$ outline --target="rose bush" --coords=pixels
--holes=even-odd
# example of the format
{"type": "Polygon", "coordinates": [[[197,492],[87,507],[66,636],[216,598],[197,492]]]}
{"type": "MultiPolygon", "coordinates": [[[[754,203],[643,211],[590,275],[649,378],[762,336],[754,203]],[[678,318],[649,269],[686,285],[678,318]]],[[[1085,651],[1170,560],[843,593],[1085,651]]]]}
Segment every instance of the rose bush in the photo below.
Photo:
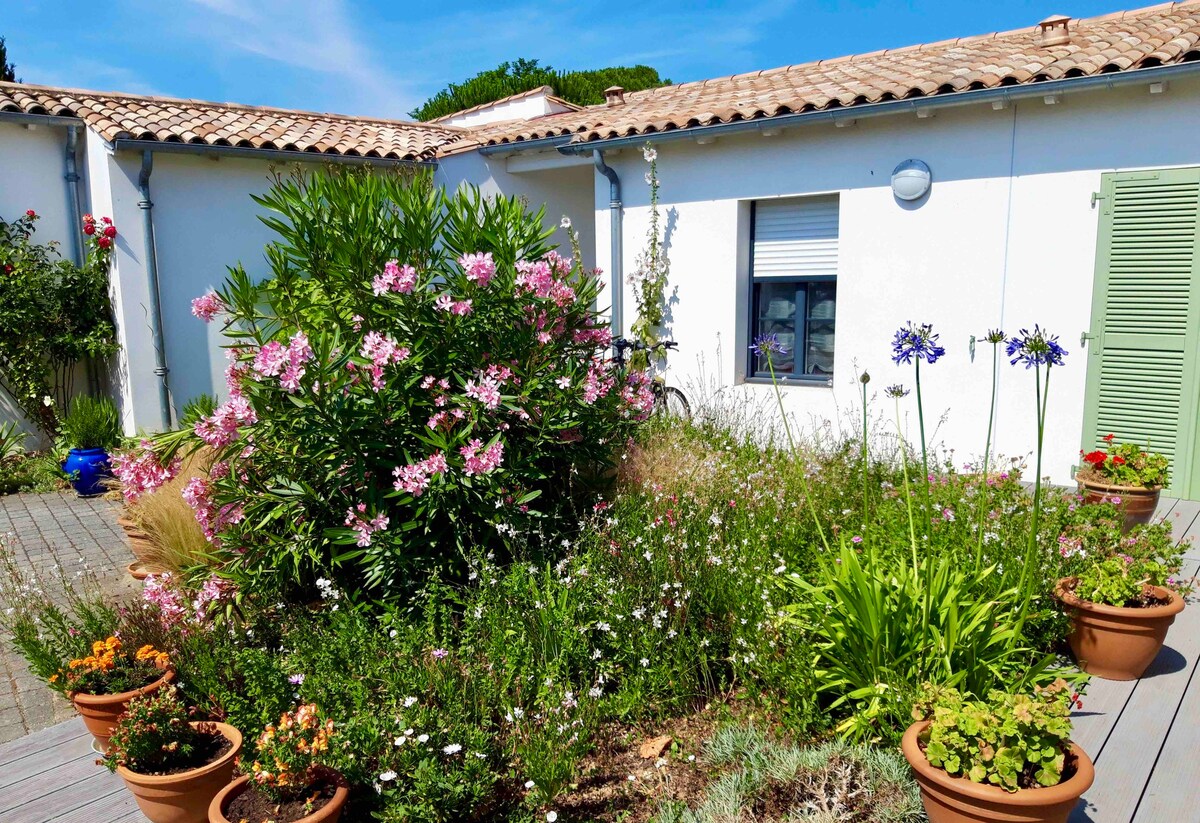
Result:
{"type": "Polygon", "coordinates": [[[237,266],[222,289],[197,298],[192,309],[204,321],[223,321],[229,342],[228,399],[188,431],[169,435],[159,443],[163,466],[180,445],[217,451],[210,477],[194,479],[183,492],[229,573],[251,588],[278,588],[282,570],[293,592],[312,597],[317,577],[331,578],[349,595],[366,590],[370,597],[396,596],[438,565],[453,574],[461,547],[502,542],[514,524],[553,512],[626,441],[635,422],[647,416],[653,401],[645,373],[617,374],[601,353],[612,337],[595,310],[601,284],[578,260],[562,257],[548,245],[543,210],[533,215],[517,199],[486,199],[470,188],[450,193],[434,186],[429,176],[330,171],[279,178],[259,203],[272,213],[263,220],[280,235],[265,251],[273,273],[258,284],[237,266]]]}

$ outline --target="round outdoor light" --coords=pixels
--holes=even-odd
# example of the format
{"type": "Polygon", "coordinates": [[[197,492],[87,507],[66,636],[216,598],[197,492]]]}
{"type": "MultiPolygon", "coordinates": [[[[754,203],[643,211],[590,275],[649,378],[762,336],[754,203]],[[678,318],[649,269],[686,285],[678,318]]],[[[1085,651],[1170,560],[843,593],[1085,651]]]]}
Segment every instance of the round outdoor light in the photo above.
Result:
{"type": "Polygon", "coordinates": [[[931,186],[931,171],[928,165],[922,161],[914,159],[909,159],[900,163],[893,172],[891,179],[891,187],[896,198],[905,201],[911,201],[919,199],[928,193],[931,186]]]}

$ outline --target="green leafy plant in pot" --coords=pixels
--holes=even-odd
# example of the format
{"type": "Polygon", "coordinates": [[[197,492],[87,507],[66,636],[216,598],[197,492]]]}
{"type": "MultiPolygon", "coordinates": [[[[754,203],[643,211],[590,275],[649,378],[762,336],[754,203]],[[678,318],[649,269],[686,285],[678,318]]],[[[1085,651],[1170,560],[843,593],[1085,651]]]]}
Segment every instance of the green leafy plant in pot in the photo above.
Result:
{"type": "Polygon", "coordinates": [[[68,448],[68,455],[62,466],[77,494],[83,498],[98,495],[105,491],[104,480],[112,476],[109,464],[109,450],[120,443],[121,425],[119,412],[109,398],[81,396],[73,400],[70,409],[62,422],[61,442],[68,448]]]}
{"type": "Polygon", "coordinates": [[[1135,526],[1149,523],[1157,506],[1161,491],[1169,482],[1169,459],[1164,455],[1144,449],[1135,443],[1120,443],[1111,432],[1103,438],[1104,448],[1080,453],[1083,466],[1075,477],[1087,503],[1107,501],[1113,502],[1121,509],[1125,520],[1125,530],[1129,531],[1135,526]]]}

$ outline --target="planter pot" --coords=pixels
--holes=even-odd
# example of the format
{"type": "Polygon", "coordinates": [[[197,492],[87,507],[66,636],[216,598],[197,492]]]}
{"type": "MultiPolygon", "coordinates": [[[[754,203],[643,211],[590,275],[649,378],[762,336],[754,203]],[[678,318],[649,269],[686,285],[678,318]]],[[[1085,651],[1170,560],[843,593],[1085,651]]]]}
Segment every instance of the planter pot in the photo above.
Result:
{"type": "Polygon", "coordinates": [[[1139,678],[1155,659],[1176,616],[1184,607],[1184,601],[1178,594],[1165,588],[1153,587],[1157,597],[1170,599],[1166,605],[1143,608],[1131,608],[1111,606],[1080,600],[1070,589],[1071,577],[1058,581],[1055,592],[1073,620],[1068,642],[1082,670],[1090,674],[1109,680],[1133,680],[1139,678]]]}
{"type": "Polygon", "coordinates": [[[930,766],[918,743],[918,736],[928,725],[930,721],[921,721],[909,727],[902,738],[902,749],[912,768],[920,789],[923,804],[931,823],[983,823],[987,821],[1003,821],[1007,823],[1065,823],[1081,797],[1095,779],[1092,762],[1079,746],[1072,742],[1071,749],[1076,761],[1076,771],[1069,779],[1053,787],[1026,789],[1010,792],[993,785],[976,783],[966,778],[950,776],[944,770],[930,766]]]}
{"type": "Polygon", "coordinates": [[[174,671],[167,671],[161,678],[142,688],[117,694],[94,695],[78,693],[72,693],[68,695],[95,741],[95,748],[102,753],[107,752],[108,742],[119,718],[126,711],[128,704],[134,697],[152,693],[173,680],[175,675],[174,671]]]}
{"type": "Polygon", "coordinates": [[[1124,518],[1123,530],[1127,532],[1137,525],[1144,525],[1149,523],[1157,506],[1162,488],[1161,486],[1150,487],[1113,485],[1099,482],[1080,473],[1075,476],[1086,503],[1098,503],[1105,499],[1120,498],[1119,506],[1124,518]]]}
{"type": "Polygon", "coordinates": [[[62,466],[63,471],[71,477],[71,485],[80,497],[91,497],[104,493],[103,481],[112,476],[109,466],[109,454],[103,449],[97,448],[89,449],[70,449],[67,457],[62,466]]]}
{"type": "Polygon", "coordinates": [[[235,760],[242,747],[242,736],[237,729],[224,723],[200,724],[193,722],[192,726],[211,725],[233,744],[231,749],[213,762],[189,771],[168,775],[147,775],[131,771],[120,765],[117,770],[146,818],[153,823],[207,823],[208,809],[214,797],[233,779],[235,760]]]}
{"type": "Polygon", "coordinates": [[[141,561],[152,554],[154,550],[154,546],[147,533],[138,527],[132,519],[122,515],[116,520],[125,533],[127,541],[133,554],[141,561]]]}
{"type": "MultiPolygon", "coordinates": [[[[342,810],[348,798],[349,791],[341,775],[331,770],[326,770],[327,779],[337,784],[337,788],[334,795],[326,805],[311,814],[299,819],[294,823],[338,823],[342,810]]],[[[225,816],[232,801],[248,788],[249,775],[242,775],[230,783],[213,798],[208,810],[208,823],[236,823],[225,816]]]]}

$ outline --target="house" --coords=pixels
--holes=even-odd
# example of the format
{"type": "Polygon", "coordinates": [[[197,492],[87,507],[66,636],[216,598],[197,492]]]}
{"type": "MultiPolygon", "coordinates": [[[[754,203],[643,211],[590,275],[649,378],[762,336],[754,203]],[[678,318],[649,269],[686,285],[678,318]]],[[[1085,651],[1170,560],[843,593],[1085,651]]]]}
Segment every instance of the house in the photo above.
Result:
{"type": "MultiPolygon", "coordinates": [[[[628,330],[635,301],[624,277],[632,269],[650,219],[643,147],[656,150],[671,263],[669,335],[679,342],[667,378],[681,387],[769,400],[773,389],[748,345],[761,330],[777,332],[795,354],[777,361],[786,405],[803,422],[843,419],[857,408],[862,371],[871,374],[870,388],[912,380],[911,370],[890,362],[890,337],[904,321],[932,322],[948,355],[922,374],[926,412],[960,464],[982,450],[988,411],[991,353],[986,330],[1044,326],[1071,352],[1051,385],[1046,434],[1047,474],[1068,483],[1079,452],[1110,432],[1165,452],[1173,458],[1173,495],[1200,498],[1200,4],[1191,0],[1084,20],[1057,16],[1022,29],[803,64],[628,94],[613,88],[605,104],[580,108],[556,103],[548,88],[424,124],[0,84],[0,216],[31,207],[57,215],[42,228],[58,238],[71,235],[64,154],[74,152],[81,172],[80,197],[94,213],[112,214],[122,232],[115,266],[114,292],[123,348],[117,380],[128,430],[158,428],[187,397],[222,386],[216,332],[188,318],[188,300],[221,279],[224,265],[240,260],[253,270],[267,237],[246,194],[264,188],[267,165],[280,159],[429,164],[446,185],[466,183],[548,204],[549,216],[570,215],[611,287],[613,323],[628,330]],[[156,349],[150,310],[156,280],[164,345],[156,349]],[[171,395],[159,403],[163,367],[171,395]]],[[[1002,365],[995,445],[1002,454],[1026,455],[1035,436],[1032,376],[1002,365]]],[[[873,408],[890,418],[892,409],[877,390],[873,408]]]]}

